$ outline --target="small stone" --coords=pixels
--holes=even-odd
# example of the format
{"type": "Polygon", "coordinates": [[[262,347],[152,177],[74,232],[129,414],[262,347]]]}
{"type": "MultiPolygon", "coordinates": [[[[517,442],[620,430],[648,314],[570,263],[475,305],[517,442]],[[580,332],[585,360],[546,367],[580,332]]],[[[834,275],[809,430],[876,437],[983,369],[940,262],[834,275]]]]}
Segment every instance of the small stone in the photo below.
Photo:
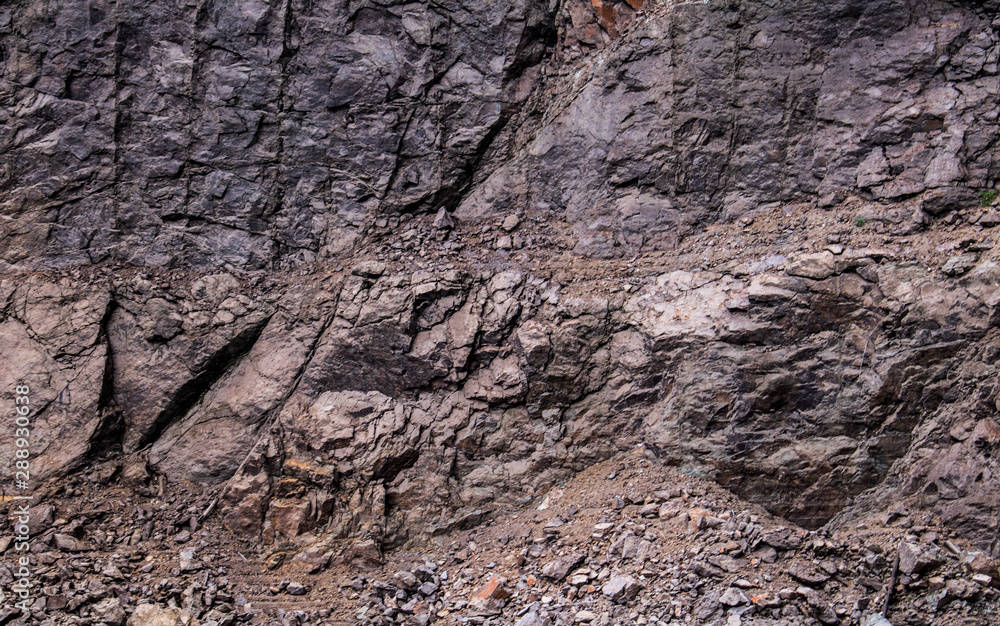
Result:
{"type": "Polygon", "coordinates": [[[614,524],[605,522],[606,523],[599,523],[594,526],[592,536],[596,538],[600,538],[604,537],[606,533],[614,527],[614,524]]]}
{"type": "Polygon", "coordinates": [[[193,626],[197,623],[188,612],[177,608],[166,609],[150,604],[144,604],[137,606],[128,622],[128,626],[193,626]]]}
{"type": "Polygon", "coordinates": [[[1000,213],[992,212],[982,216],[979,220],[978,224],[986,228],[991,228],[1000,225],[1000,213]]]}
{"type": "Polygon", "coordinates": [[[707,561],[711,564],[729,573],[735,573],[741,571],[747,564],[746,560],[742,559],[735,559],[727,555],[718,555],[707,558],[707,561]]]}
{"type": "Polygon", "coordinates": [[[688,528],[688,533],[694,533],[700,528],[704,517],[711,515],[711,511],[703,508],[692,508],[687,513],[689,521],[688,528]]]}
{"type": "Polygon", "coordinates": [[[978,259],[977,255],[970,253],[950,257],[941,269],[944,274],[951,276],[955,276],[963,274],[967,272],[974,267],[978,259]]]}
{"type": "Polygon", "coordinates": [[[812,568],[797,564],[788,568],[789,575],[796,580],[807,585],[813,586],[821,584],[829,580],[831,575],[812,568]]]}
{"type": "Polygon", "coordinates": [[[542,575],[558,582],[564,580],[570,571],[577,567],[584,559],[584,554],[577,554],[558,558],[546,564],[542,570],[542,575]]]}
{"type": "Polygon", "coordinates": [[[657,517],[659,512],[660,506],[655,503],[651,503],[644,505],[640,511],[640,516],[647,518],[653,518],[657,517]]]}
{"type": "Polygon", "coordinates": [[[403,570],[396,573],[394,577],[399,587],[400,587],[409,591],[415,590],[420,585],[420,581],[413,572],[403,570]]]}
{"type": "Polygon", "coordinates": [[[485,615],[491,615],[500,614],[510,595],[510,591],[506,586],[506,579],[493,574],[488,582],[484,585],[474,594],[470,600],[470,606],[475,610],[485,615]]]}
{"type": "Polygon", "coordinates": [[[636,580],[630,577],[621,575],[614,575],[605,584],[602,589],[602,594],[611,601],[617,603],[624,603],[636,597],[640,590],[640,585],[636,580]]]}
{"type": "Polygon", "coordinates": [[[574,620],[575,623],[589,623],[596,619],[597,617],[596,613],[586,610],[581,610],[575,615],[574,620]]]}
{"type": "Polygon", "coordinates": [[[180,572],[190,572],[200,570],[201,566],[196,559],[194,550],[182,550],[179,557],[180,563],[180,572]]]}
{"type": "Polygon", "coordinates": [[[740,590],[734,587],[729,587],[722,595],[719,599],[719,602],[725,606],[730,607],[746,604],[750,604],[749,598],[740,590]]]}
{"type": "Polygon", "coordinates": [[[901,572],[908,575],[923,573],[931,570],[939,566],[943,561],[940,555],[940,550],[934,546],[926,544],[916,544],[908,542],[903,542],[899,549],[899,567],[901,572]]]}
{"type": "Polygon", "coordinates": [[[789,275],[798,276],[819,280],[827,278],[837,273],[837,265],[834,259],[834,255],[831,251],[827,250],[822,252],[800,256],[790,262],[786,271],[789,275]]]}
{"type": "Polygon", "coordinates": [[[676,506],[670,503],[664,502],[659,508],[656,516],[660,519],[669,519],[677,516],[679,512],[676,506]]]}
{"type": "Polygon", "coordinates": [[[417,591],[425,596],[429,596],[435,593],[438,589],[438,585],[430,581],[428,581],[423,583],[418,587],[417,591]]]}
{"type": "Polygon", "coordinates": [[[504,231],[509,232],[513,231],[519,224],[520,222],[519,218],[515,214],[510,214],[502,221],[501,227],[504,231]]]}
{"type": "Polygon", "coordinates": [[[120,626],[125,623],[126,618],[126,614],[118,597],[113,597],[100,601],[91,608],[91,614],[98,622],[102,622],[111,626],[120,626]]]}
{"type": "Polygon", "coordinates": [[[297,596],[305,595],[307,593],[307,589],[302,583],[296,582],[290,582],[284,590],[290,595],[297,596]]]}
{"type": "Polygon", "coordinates": [[[967,561],[967,566],[973,573],[982,574],[992,577],[995,581],[1000,575],[1000,569],[998,569],[996,561],[990,558],[981,552],[971,554],[971,560],[967,561]]]}
{"type": "Polygon", "coordinates": [[[352,274],[358,276],[369,278],[377,278],[383,275],[386,269],[386,265],[384,262],[372,261],[366,261],[358,264],[352,268],[352,274]]]}
{"type": "Polygon", "coordinates": [[[441,206],[434,218],[433,225],[436,230],[452,230],[455,226],[455,221],[444,206],[441,206]]]}
{"type": "Polygon", "coordinates": [[[777,549],[785,550],[798,549],[802,544],[802,539],[795,532],[788,529],[780,528],[766,533],[762,538],[763,543],[777,549]]]}
{"type": "Polygon", "coordinates": [[[401,611],[412,614],[420,611],[424,602],[420,597],[415,595],[409,600],[401,606],[399,607],[401,611]]]}
{"type": "Polygon", "coordinates": [[[516,624],[516,626],[551,626],[551,619],[540,617],[536,611],[530,611],[519,620],[516,624]]]}
{"type": "Polygon", "coordinates": [[[89,544],[79,540],[69,535],[56,533],[54,539],[56,548],[62,551],[74,552],[89,551],[95,549],[89,544]]]}
{"type": "Polygon", "coordinates": [[[946,589],[948,596],[956,598],[967,599],[977,594],[980,590],[977,584],[968,580],[956,579],[951,579],[946,582],[946,589]]]}

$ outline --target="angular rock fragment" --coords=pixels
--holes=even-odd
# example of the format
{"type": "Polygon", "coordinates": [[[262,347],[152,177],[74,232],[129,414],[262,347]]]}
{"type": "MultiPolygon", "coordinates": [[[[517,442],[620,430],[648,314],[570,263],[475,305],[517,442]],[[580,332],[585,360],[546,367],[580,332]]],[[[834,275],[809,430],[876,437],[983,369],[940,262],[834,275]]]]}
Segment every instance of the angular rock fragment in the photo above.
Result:
{"type": "Polygon", "coordinates": [[[903,542],[899,549],[899,570],[908,575],[915,573],[919,574],[932,570],[944,562],[939,547],[918,543],[903,542]]]}
{"type": "Polygon", "coordinates": [[[472,595],[469,602],[470,606],[479,613],[485,615],[495,615],[501,612],[511,594],[510,590],[506,587],[506,579],[493,574],[488,582],[472,595]]]}
{"type": "Polygon", "coordinates": [[[625,603],[635,598],[641,589],[641,585],[634,579],[628,576],[620,575],[615,574],[603,586],[601,590],[604,596],[613,602],[618,603],[625,603]]]}
{"type": "Polygon", "coordinates": [[[558,582],[564,580],[570,571],[577,567],[585,558],[583,554],[578,554],[558,558],[547,563],[542,570],[542,575],[558,582]]]}

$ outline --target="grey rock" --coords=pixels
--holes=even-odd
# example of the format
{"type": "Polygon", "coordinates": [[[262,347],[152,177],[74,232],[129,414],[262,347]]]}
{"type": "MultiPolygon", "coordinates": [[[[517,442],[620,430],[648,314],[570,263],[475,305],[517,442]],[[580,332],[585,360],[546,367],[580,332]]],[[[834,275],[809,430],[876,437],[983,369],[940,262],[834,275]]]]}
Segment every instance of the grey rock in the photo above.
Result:
{"type": "Polygon", "coordinates": [[[197,560],[194,550],[182,550],[179,555],[180,571],[186,572],[199,571],[202,567],[201,563],[197,560]]]}
{"type": "Polygon", "coordinates": [[[95,604],[91,610],[93,615],[98,621],[103,622],[112,626],[121,626],[125,623],[127,615],[118,598],[107,598],[95,604]]]}
{"type": "Polygon", "coordinates": [[[832,252],[826,251],[800,256],[789,263],[786,271],[790,274],[796,276],[800,276],[820,280],[827,278],[837,273],[837,265],[835,256],[832,252]]]}
{"type": "Polygon", "coordinates": [[[620,575],[617,574],[610,577],[601,589],[603,596],[615,603],[625,603],[635,598],[641,590],[640,584],[634,579],[628,576],[620,575]]]}
{"type": "Polygon", "coordinates": [[[516,626],[551,626],[552,624],[551,620],[547,617],[541,617],[536,611],[530,611],[517,621],[516,626]]]}
{"type": "Polygon", "coordinates": [[[899,548],[899,570],[907,575],[924,573],[933,570],[944,562],[940,549],[935,546],[918,543],[903,542],[899,548]]]}
{"type": "Polygon", "coordinates": [[[434,228],[441,230],[452,230],[455,226],[455,221],[451,216],[446,208],[442,206],[438,211],[435,216],[433,223],[434,228]]]}
{"type": "Polygon", "coordinates": [[[139,604],[127,621],[128,626],[193,626],[196,622],[188,612],[177,608],[166,609],[152,604],[139,604]]]}
{"type": "Polygon", "coordinates": [[[437,592],[438,588],[438,585],[431,581],[428,581],[423,583],[418,587],[417,591],[425,596],[429,596],[437,592]]]}
{"type": "Polygon", "coordinates": [[[561,581],[565,579],[569,572],[581,564],[585,558],[585,554],[576,554],[558,558],[545,564],[542,569],[542,575],[556,581],[561,581]]]}
{"type": "MultiPolygon", "coordinates": [[[[686,3],[636,16],[620,1],[598,16],[585,4],[539,2],[343,6],[328,2],[201,6],[149,2],[104,8],[58,0],[39,13],[22,1],[0,12],[4,164],[0,169],[0,353],[0,388],[32,387],[34,476],[45,480],[83,467],[104,450],[148,454],[149,466],[170,480],[222,488],[217,508],[228,527],[253,541],[299,537],[318,528],[355,541],[333,558],[371,568],[382,561],[382,548],[470,527],[534,498],[535,489],[640,443],[804,527],[815,528],[909,494],[977,541],[994,527],[1000,488],[976,476],[996,476],[995,349],[997,265],[990,258],[952,266],[955,278],[927,272],[925,259],[853,246],[918,222],[929,231],[950,226],[924,217],[978,209],[978,191],[996,184],[996,4],[940,1],[686,3]],[[785,243],[749,242],[732,271],[673,254],[704,235],[727,237],[755,219],[774,220],[785,243]],[[871,225],[809,238],[814,200],[840,218],[862,203],[871,225]],[[560,258],[565,253],[602,259],[600,280],[560,258]],[[433,213],[442,209],[462,227],[435,233],[433,213]],[[833,234],[843,251],[801,254],[833,234]],[[969,416],[977,417],[956,441],[938,437],[969,416]],[[630,276],[607,290],[607,278],[630,276]]],[[[766,535],[751,554],[771,559],[802,544],[787,532],[766,535]]],[[[618,553],[642,561],[651,548],[634,537],[618,553]]],[[[713,578],[726,572],[703,562],[691,570],[713,578]]],[[[121,477],[147,490],[145,471],[121,477]]],[[[717,533],[713,515],[693,532],[717,533]]],[[[10,467],[15,448],[6,447],[0,461],[10,467]]]]}
{"type": "Polygon", "coordinates": [[[805,565],[796,564],[788,568],[788,572],[791,577],[802,583],[813,586],[820,585],[830,579],[830,575],[816,568],[805,565]]]}
{"type": "Polygon", "coordinates": [[[54,534],[54,543],[56,548],[63,551],[74,552],[90,551],[94,550],[94,546],[87,542],[79,540],[72,536],[59,533],[54,534]]]}
{"type": "Polygon", "coordinates": [[[401,588],[412,591],[416,589],[421,584],[419,579],[411,572],[407,570],[401,570],[395,574],[394,578],[396,582],[401,588]]]}
{"type": "Polygon", "coordinates": [[[978,260],[978,256],[973,253],[967,253],[950,257],[942,267],[941,269],[943,273],[949,276],[956,276],[966,273],[974,267],[978,260]]]}
{"type": "Polygon", "coordinates": [[[719,598],[719,602],[726,607],[731,607],[746,604],[750,604],[750,600],[746,596],[741,590],[734,587],[729,587],[719,598]]]}

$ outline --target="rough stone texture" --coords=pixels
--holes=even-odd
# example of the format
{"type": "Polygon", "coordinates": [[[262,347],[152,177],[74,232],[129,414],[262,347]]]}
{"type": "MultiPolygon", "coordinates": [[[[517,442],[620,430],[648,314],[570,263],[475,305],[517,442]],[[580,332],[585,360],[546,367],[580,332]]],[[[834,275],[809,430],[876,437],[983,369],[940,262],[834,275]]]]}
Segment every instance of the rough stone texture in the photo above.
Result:
{"type": "Polygon", "coordinates": [[[377,214],[432,208],[456,202],[489,142],[538,79],[534,70],[554,32],[549,2],[412,4],[401,2],[357,6],[337,1],[268,3],[257,0],[186,5],[68,1],[38,6],[26,1],[7,4],[0,15],[0,40],[6,53],[0,95],[5,100],[3,202],[2,258],[8,262],[44,258],[53,265],[109,259],[163,267],[261,267],[305,261],[349,250],[377,214]]]}
{"type": "Polygon", "coordinates": [[[954,206],[971,188],[985,187],[997,178],[996,143],[998,35],[985,14],[973,15],[971,5],[883,0],[875,2],[745,3],[682,3],[645,19],[617,43],[595,55],[594,61],[564,81],[525,149],[496,170],[457,208],[458,217],[472,218],[536,206],[541,214],[563,216],[572,226],[576,253],[603,258],[630,255],[641,249],[676,247],[677,238],[706,221],[733,219],[763,204],[819,199],[827,205],[854,193],[894,203],[928,191],[928,201],[954,206]]]}
{"type": "Polygon", "coordinates": [[[933,510],[997,555],[1000,549],[985,531],[998,524],[997,441],[1000,274],[993,238],[960,239],[941,252],[970,248],[960,271],[941,273],[907,247],[963,221],[970,237],[978,192],[996,185],[999,95],[997,2],[881,1],[659,3],[638,13],[620,2],[594,13],[582,2],[351,4],[325,2],[89,3],[13,1],[0,10],[2,128],[0,338],[3,394],[23,382],[32,388],[35,475],[42,479],[79,468],[98,455],[137,454],[165,478],[219,489],[218,508],[230,529],[270,543],[305,533],[366,539],[359,562],[378,560],[379,549],[478,525],[498,510],[522,507],[574,473],[635,443],[808,528],[842,520],[901,499],[933,510]],[[702,256],[650,256],[711,232],[732,233],[765,219],[787,222],[768,243],[742,241],[737,264],[702,256]],[[871,236],[864,247],[794,239],[796,230],[848,238],[816,224],[845,216],[871,236]]]}
{"type": "MultiPolygon", "coordinates": [[[[14,389],[21,384],[28,387],[28,405],[32,407],[30,425],[33,481],[43,480],[62,470],[76,466],[114,420],[107,396],[108,341],[103,324],[110,306],[109,293],[99,288],[77,285],[68,279],[48,281],[35,276],[0,281],[0,350],[4,356],[0,363],[0,382],[14,407],[14,389]]],[[[0,452],[0,463],[13,469],[17,447],[10,445],[0,452]]],[[[14,427],[13,415],[9,424],[14,427]]]]}
{"type": "Polygon", "coordinates": [[[332,1],[271,5],[257,0],[184,6],[67,0],[43,5],[11,2],[0,15],[0,40],[6,51],[0,93],[4,106],[3,233],[0,256],[9,263],[58,265],[111,259],[142,265],[178,268],[287,266],[345,254],[379,229],[380,219],[404,211],[436,211],[443,205],[465,220],[527,209],[533,214],[564,217],[573,228],[574,251],[602,258],[677,245],[677,238],[706,220],[735,218],[761,204],[823,198],[827,203],[854,193],[894,203],[921,196],[932,213],[952,207],[997,176],[998,36],[989,19],[996,2],[837,1],[801,3],[663,3],[637,19],[626,3],[591,16],[584,2],[461,3],[350,5],[332,1]],[[621,36],[605,47],[606,35],[621,36]]]}
{"type": "Polygon", "coordinates": [[[177,608],[165,609],[149,604],[139,604],[128,621],[128,626],[198,626],[199,622],[191,617],[189,613],[177,608]]]}

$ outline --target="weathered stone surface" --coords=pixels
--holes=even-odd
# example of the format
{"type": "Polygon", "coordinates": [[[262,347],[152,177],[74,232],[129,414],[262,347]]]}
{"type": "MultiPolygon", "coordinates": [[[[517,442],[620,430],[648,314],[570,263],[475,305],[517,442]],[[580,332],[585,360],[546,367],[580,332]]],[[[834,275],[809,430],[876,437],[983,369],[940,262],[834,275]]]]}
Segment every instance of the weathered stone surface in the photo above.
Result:
{"type": "Polygon", "coordinates": [[[186,611],[176,608],[165,609],[152,604],[140,604],[129,618],[127,626],[198,626],[199,622],[186,611]]]}
{"type": "Polygon", "coordinates": [[[493,576],[485,585],[473,594],[469,602],[471,607],[475,610],[485,615],[492,615],[500,613],[507,600],[510,596],[510,591],[506,585],[506,579],[501,577],[493,576]]]}
{"type": "MultiPolygon", "coordinates": [[[[105,369],[108,356],[108,345],[101,325],[110,305],[110,293],[99,286],[75,285],[69,280],[47,281],[39,277],[26,276],[17,280],[4,278],[0,287],[0,351],[6,357],[0,361],[0,381],[11,408],[11,428],[14,428],[15,389],[25,385],[29,391],[17,405],[29,407],[32,483],[49,478],[79,464],[101,435],[101,427],[114,419],[105,397],[105,369]]],[[[10,445],[0,451],[0,462],[13,469],[17,447],[10,445]]]]}
{"type": "Polygon", "coordinates": [[[109,598],[96,603],[92,610],[96,619],[111,626],[121,626],[126,623],[126,614],[118,598],[109,598]]]}
{"type": "MultiPolygon", "coordinates": [[[[1000,516],[996,455],[998,274],[990,242],[970,225],[981,191],[997,185],[997,90],[995,2],[658,3],[635,20],[636,3],[525,2],[346,7],[331,2],[104,6],[65,0],[37,7],[21,0],[0,13],[2,115],[0,339],[3,394],[23,382],[32,388],[34,476],[48,479],[102,455],[137,454],[166,480],[218,489],[218,509],[229,527],[255,540],[321,530],[337,538],[366,537],[346,559],[377,563],[380,549],[477,525],[499,510],[519,508],[586,466],[636,444],[810,529],[906,498],[972,536],[984,537],[1000,516]],[[939,257],[906,252],[919,236],[963,227],[962,237],[939,257]],[[772,239],[725,239],[756,220],[780,223],[772,239]],[[683,242],[698,235],[703,247],[675,257],[683,242]]],[[[770,561],[803,543],[792,533],[767,533],[755,552],[770,561]]],[[[624,559],[645,561],[649,541],[635,535],[618,546],[624,559]]],[[[725,523],[708,513],[690,517],[692,535],[725,523]]],[[[716,577],[726,569],[710,562],[696,566],[716,577]]],[[[146,489],[145,471],[126,478],[146,489]]]]}
{"type": "Polygon", "coordinates": [[[742,591],[736,588],[730,587],[723,594],[719,599],[720,603],[728,607],[737,606],[750,603],[750,601],[742,591]]]}
{"type": "Polygon", "coordinates": [[[258,437],[261,426],[278,411],[303,368],[330,313],[327,293],[306,294],[296,289],[278,303],[278,310],[269,319],[249,348],[243,348],[237,365],[232,366],[218,377],[186,414],[176,416],[157,438],[148,457],[152,465],[172,477],[210,484],[215,484],[232,476],[258,437]]]}
{"type": "Polygon", "coordinates": [[[549,2],[421,7],[385,6],[355,12],[334,2],[219,7],[201,15],[195,6],[137,5],[114,10],[88,11],[85,3],[68,0],[36,14],[20,3],[4,16],[3,48],[16,51],[0,85],[5,101],[15,103],[4,140],[11,170],[4,178],[3,212],[14,220],[3,225],[3,258],[10,262],[41,254],[59,263],[113,259],[150,266],[263,268],[280,259],[290,263],[350,250],[377,213],[389,213],[454,203],[467,183],[467,173],[511,115],[507,109],[530,94],[540,78],[536,69],[554,32],[549,2]],[[54,63],[45,51],[73,48],[72,59],[54,63]],[[116,28],[119,23],[135,24],[142,36],[116,28]]]}
{"type": "Polygon", "coordinates": [[[69,552],[80,552],[94,550],[93,546],[70,535],[56,533],[54,536],[54,543],[57,549],[69,552]]]}
{"type": "Polygon", "coordinates": [[[905,542],[899,547],[899,570],[905,574],[920,574],[931,570],[938,566],[943,562],[938,548],[931,546],[920,544],[916,544],[905,542]]]}
{"type": "Polygon", "coordinates": [[[611,601],[618,603],[625,603],[636,597],[641,589],[640,584],[634,579],[628,576],[614,575],[602,586],[601,590],[602,594],[611,601]]]}
{"type": "Polygon", "coordinates": [[[550,562],[545,565],[542,570],[543,575],[556,581],[561,581],[565,579],[569,572],[580,564],[583,561],[584,555],[572,555],[574,556],[561,557],[550,562]]]}
{"type": "Polygon", "coordinates": [[[125,430],[123,445],[128,452],[154,442],[170,423],[190,411],[204,393],[230,365],[251,349],[271,315],[271,308],[265,303],[247,298],[239,281],[230,274],[212,274],[200,278],[179,290],[158,289],[148,281],[137,281],[121,290],[107,324],[108,339],[113,353],[114,400],[122,409],[125,430]],[[176,303],[168,307],[171,312],[184,315],[180,332],[170,338],[148,338],[146,332],[136,332],[137,328],[155,327],[166,305],[150,307],[147,299],[155,295],[169,296],[176,303]],[[156,376],[148,375],[150,366],[156,366],[156,376]]]}

